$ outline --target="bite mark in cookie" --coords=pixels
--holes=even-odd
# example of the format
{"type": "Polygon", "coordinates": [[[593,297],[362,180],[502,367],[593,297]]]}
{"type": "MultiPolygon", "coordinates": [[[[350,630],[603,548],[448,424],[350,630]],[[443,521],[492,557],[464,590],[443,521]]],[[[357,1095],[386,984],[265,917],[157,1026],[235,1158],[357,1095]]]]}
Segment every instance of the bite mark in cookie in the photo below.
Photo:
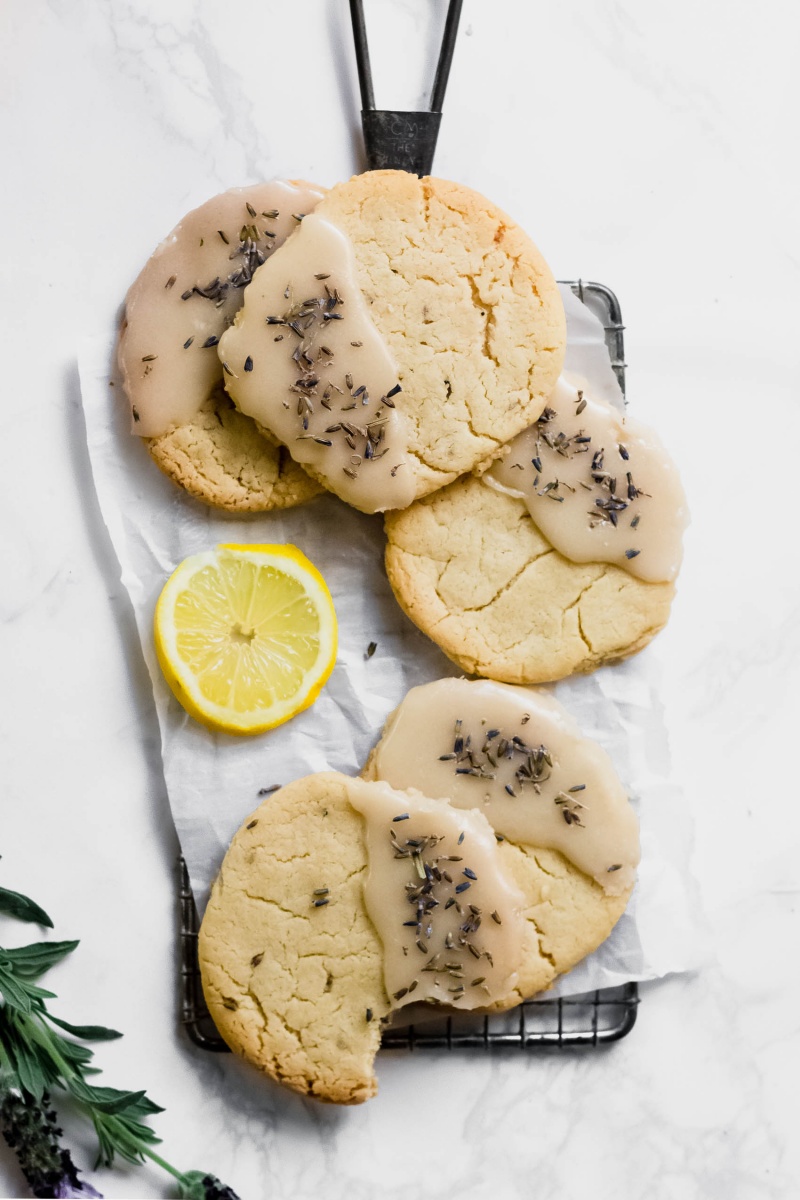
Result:
{"type": "Polygon", "coordinates": [[[476,1007],[490,1000],[499,1009],[516,1004],[520,971],[530,976],[530,960],[542,961],[535,932],[519,917],[522,896],[483,816],[455,811],[448,803],[330,772],[305,777],[269,796],[235,835],[214,885],[200,931],[199,958],[205,998],[217,1026],[230,1047],[274,1079],[303,1094],[335,1103],[360,1103],[376,1092],[373,1058],[379,1046],[381,1024],[409,997],[414,1000],[414,980],[428,982],[458,1007],[476,1007]],[[452,891],[452,905],[428,933],[402,926],[410,909],[406,883],[445,908],[452,891]],[[448,862],[432,846],[406,847],[424,823],[429,835],[454,842],[448,862]],[[468,899],[473,882],[475,891],[506,925],[500,926],[487,911],[480,923],[468,899]],[[376,888],[389,905],[380,913],[373,905],[376,888]],[[459,882],[435,879],[435,871],[459,874],[459,882]],[[428,955],[414,945],[420,935],[430,943],[428,955]],[[473,863],[456,861],[469,843],[473,863]],[[380,848],[371,862],[371,844],[376,828],[380,848]],[[380,870],[384,851],[389,855],[389,876],[380,870]],[[413,853],[395,858],[394,846],[413,853]],[[372,900],[364,894],[369,872],[372,900]]]}
{"type": "Polygon", "coordinates": [[[215,882],[199,933],[199,960],[205,997],[218,1029],[230,1047],[276,1081],[300,1093],[336,1103],[361,1103],[378,1089],[372,1062],[380,1044],[381,1023],[392,1007],[384,987],[382,946],[363,903],[363,883],[367,868],[363,821],[348,800],[349,779],[327,772],[295,782],[268,797],[235,835],[215,882]]]}

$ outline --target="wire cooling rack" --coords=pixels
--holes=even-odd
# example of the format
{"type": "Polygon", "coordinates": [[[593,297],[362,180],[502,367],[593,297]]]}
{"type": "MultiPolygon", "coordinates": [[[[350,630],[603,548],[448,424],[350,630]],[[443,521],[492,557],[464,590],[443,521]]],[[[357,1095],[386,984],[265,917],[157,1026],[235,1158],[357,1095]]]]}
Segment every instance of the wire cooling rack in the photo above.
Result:
{"type": "MultiPolygon", "coordinates": [[[[536,1048],[596,1047],[625,1038],[635,1024],[639,999],[635,982],[617,987],[597,990],[580,995],[558,998],[541,997],[524,1003],[509,1012],[490,1016],[461,1013],[384,1030],[381,1048],[407,1050],[446,1049],[485,1050],[497,1047],[514,1047],[525,1051],[536,1048]]],[[[179,858],[180,943],[180,982],[182,1023],[193,1044],[209,1052],[228,1052],[228,1047],[217,1032],[204,1000],[200,977],[197,948],[199,919],[184,859],[179,858]]],[[[612,368],[625,395],[625,373],[623,330],[620,307],[615,294],[603,283],[568,281],[573,292],[602,321],[612,368]]]]}

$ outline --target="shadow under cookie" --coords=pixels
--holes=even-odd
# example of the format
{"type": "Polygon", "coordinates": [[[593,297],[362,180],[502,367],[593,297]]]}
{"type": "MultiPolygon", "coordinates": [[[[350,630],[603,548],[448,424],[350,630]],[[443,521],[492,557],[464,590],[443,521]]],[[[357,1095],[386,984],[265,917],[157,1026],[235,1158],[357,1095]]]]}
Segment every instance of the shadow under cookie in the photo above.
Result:
{"type": "Polygon", "coordinates": [[[675,588],[673,583],[646,583],[615,566],[599,563],[575,564],[562,557],[541,535],[521,500],[499,493],[474,476],[467,476],[399,513],[388,514],[385,521],[387,537],[386,572],[399,604],[415,624],[467,673],[511,683],[547,683],[622,659],[642,649],[667,622],[675,588]]]}

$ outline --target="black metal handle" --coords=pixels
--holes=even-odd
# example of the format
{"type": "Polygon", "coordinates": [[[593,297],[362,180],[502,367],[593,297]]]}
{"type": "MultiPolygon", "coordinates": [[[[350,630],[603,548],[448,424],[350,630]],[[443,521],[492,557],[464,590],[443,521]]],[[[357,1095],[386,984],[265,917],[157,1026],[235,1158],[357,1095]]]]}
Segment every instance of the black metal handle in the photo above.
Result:
{"type": "Polygon", "coordinates": [[[362,126],[369,169],[394,169],[405,170],[420,176],[430,174],[437,142],[445,93],[450,72],[463,0],[450,0],[431,99],[430,112],[419,112],[376,109],[363,7],[363,0],[349,0],[362,104],[362,126]]]}

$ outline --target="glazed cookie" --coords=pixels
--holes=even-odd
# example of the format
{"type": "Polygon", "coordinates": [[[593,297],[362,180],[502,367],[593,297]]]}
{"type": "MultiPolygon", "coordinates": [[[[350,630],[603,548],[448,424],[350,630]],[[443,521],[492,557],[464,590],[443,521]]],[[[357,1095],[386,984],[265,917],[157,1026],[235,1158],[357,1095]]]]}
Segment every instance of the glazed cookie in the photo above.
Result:
{"type": "Polygon", "coordinates": [[[484,197],[459,184],[395,171],[368,172],[333,188],[276,256],[257,273],[233,326],[222,338],[218,352],[227,365],[225,384],[239,408],[270,430],[313,475],[348,502],[367,512],[401,509],[491,458],[541,412],[561,370],[565,345],[565,319],[560,295],[550,270],[527,235],[484,197]]]}
{"type": "Polygon", "coordinates": [[[299,217],[313,208],[324,192],[310,185],[275,181],[221,193],[187,215],[156,250],[128,293],[118,347],[118,360],[131,413],[131,432],[143,438],[154,460],[169,477],[199,500],[231,511],[260,511],[297,504],[322,491],[272,443],[261,437],[255,424],[221,399],[223,372],[215,347],[242,302],[243,292],[256,270],[297,226],[299,217]]]}
{"type": "Polygon", "coordinates": [[[675,586],[671,583],[646,583],[617,566],[597,563],[575,564],[556,552],[538,530],[522,500],[496,491],[483,479],[466,477],[398,514],[386,515],[386,570],[396,598],[410,619],[466,672],[511,683],[536,683],[552,681],[622,659],[642,649],[667,622],[675,586]]]}
{"type": "Polygon", "coordinates": [[[387,573],[399,603],[414,622],[466,672],[513,683],[548,682],[624,658],[642,648],[666,624],[682,553],[682,535],[689,520],[684,493],[674,464],[654,432],[565,378],[559,381],[537,421],[513,440],[480,478],[467,477],[399,514],[387,514],[387,573]]]}
{"type": "Polygon", "coordinates": [[[337,1103],[359,1103],[376,1092],[373,1061],[380,1042],[381,1025],[392,1011],[421,997],[468,1009],[489,1002],[502,1009],[515,1002],[521,963],[539,950],[521,914],[522,896],[506,876],[493,832],[481,813],[459,812],[447,803],[331,772],[299,779],[265,800],[234,837],[214,886],[199,935],[199,961],[208,1008],[227,1044],[271,1077],[305,1095],[337,1103]]]}
{"type": "Polygon", "coordinates": [[[610,759],[599,745],[584,737],[564,707],[543,693],[484,680],[472,681],[448,678],[412,689],[386,722],[383,732],[364,769],[363,778],[410,790],[423,784],[458,808],[483,812],[495,829],[504,868],[524,896],[523,913],[538,951],[527,955],[516,986],[519,1001],[547,987],[605,940],[622,914],[633,890],[639,857],[638,823],[610,759]]]}

